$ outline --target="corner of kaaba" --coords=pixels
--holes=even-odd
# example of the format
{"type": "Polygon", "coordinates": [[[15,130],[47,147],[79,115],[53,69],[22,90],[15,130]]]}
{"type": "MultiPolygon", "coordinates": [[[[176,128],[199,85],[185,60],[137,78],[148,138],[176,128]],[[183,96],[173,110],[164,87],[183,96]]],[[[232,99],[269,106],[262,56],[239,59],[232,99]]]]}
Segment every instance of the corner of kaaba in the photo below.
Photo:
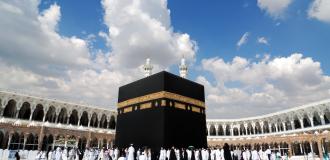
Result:
{"type": "Polygon", "coordinates": [[[185,79],[165,71],[163,71],[120,87],[118,98],[118,111],[115,144],[122,149],[132,144],[136,147],[142,147],[146,146],[156,150],[162,147],[168,148],[173,146],[178,147],[184,147],[193,146],[198,148],[207,147],[207,142],[205,106],[204,86],[195,82],[185,79]]]}

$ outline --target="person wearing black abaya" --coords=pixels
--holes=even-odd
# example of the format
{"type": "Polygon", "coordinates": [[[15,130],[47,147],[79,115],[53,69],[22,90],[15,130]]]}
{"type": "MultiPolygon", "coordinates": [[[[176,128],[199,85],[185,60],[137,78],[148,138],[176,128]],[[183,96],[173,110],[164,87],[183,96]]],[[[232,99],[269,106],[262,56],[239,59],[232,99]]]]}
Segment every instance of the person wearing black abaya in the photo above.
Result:
{"type": "Polygon", "coordinates": [[[174,148],[173,146],[170,151],[170,153],[169,160],[177,160],[174,148]]]}
{"type": "Polygon", "coordinates": [[[229,146],[227,143],[225,143],[223,148],[224,152],[224,159],[227,160],[232,160],[231,153],[229,146]]]}

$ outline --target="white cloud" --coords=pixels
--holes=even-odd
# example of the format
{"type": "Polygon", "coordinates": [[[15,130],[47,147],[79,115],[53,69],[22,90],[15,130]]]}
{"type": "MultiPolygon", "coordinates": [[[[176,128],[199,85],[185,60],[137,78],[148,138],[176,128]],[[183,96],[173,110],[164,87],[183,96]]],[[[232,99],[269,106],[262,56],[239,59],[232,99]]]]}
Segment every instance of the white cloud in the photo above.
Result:
{"type": "Polygon", "coordinates": [[[266,56],[262,59],[257,61],[253,61],[240,57],[236,57],[230,62],[226,62],[222,59],[216,57],[202,60],[202,66],[205,71],[209,71],[213,76],[215,80],[211,82],[202,76],[198,77],[197,81],[205,85],[206,95],[206,100],[208,108],[208,116],[214,118],[221,114],[225,118],[253,116],[275,111],[324,99],[329,97],[330,81],[330,77],[323,75],[320,63],[308,57],[303,57],[302,54],[296,53],[286,57],[282,57],[270,58],[266,56]]]}
{"type": "Polygon", "coordinates": [[[149,1],[139,1],[129,0],[125,1],[119,0],[102,0],[102,4],[105,11],[104,21],[109,28],[108,36],[101,32],[101,36],[105,38],[112,48],[111,63],[112,67],[124,66],[128,68],[134,68],[142,62],[148,57],[151,57],[152,61],[159,66],[159,68],[164,69],[173,64],[178,63],[183,54],[188,60],[193,60],[194,58],[197,47],[194,41],[191,40],[189,35],[184,33],[174,33],[170,23],[170,12],[167,8],[167,0],[149,1]]]}
{"type": "Polygon", "coordinates": [[[314,18],[320,21],[321,21],[325,22],[330,23],[330,1],[328,0],[314,0],[311,4],[308,10],[308,14],[309,18],[314,18]]]}
{"type": "Polygon", "coordinates": [[[104,22],[109,28],[109,34],[101,31],[97,34],[106,40],[111,52],[105,53],[94,47],[95,35],[84,32],[85,38],[74,36],[69,37],[60,34],[58,25],[61,19],[61,6],[52,3],[49,8],[42,11],[38,9],[40,0],[30,0],[25,1],[13,0],[0,3],[0,28],[5,28],[0,30],[0,73],[7,76],[0,76],[0,88],[16,89],[26,91],[33,94],[72,101],[83,101],[95,105],[111,106],[113,109],[117,100],[118,87],[142,77],[141,65],[148,55],[154,63],[160,64],[154,66],[157,71],[178,63],[183,54],[189,60],[193,62],[197,46],[188,34],[173,32],[170,22],[169,11],[165,0],[156,1],[110,0],[103,0],[102,4],[105,10],[104,22]]]}
{"type": "Polygon", "coordinates": [[[257,42],[261,44],[269,45],[267,38],[263,37],[258,37],[257,42]]]}
{"type": "Polygon", "coordinates": [[[236,45],[238,49],[239,48],[244,44],[247,43],[248,39],[248,36],[251,34],[249,32],[245,32],[237,43],[236,45]]]}
{"type": "Polygon", "coordinates": [[[276,19],[281,18],[283,18],[283,15],[285,11],[288,7],[293,1],[294,0],[257,0],[257,4],[260,9],[263,10],[272,17],[276,19]]]}

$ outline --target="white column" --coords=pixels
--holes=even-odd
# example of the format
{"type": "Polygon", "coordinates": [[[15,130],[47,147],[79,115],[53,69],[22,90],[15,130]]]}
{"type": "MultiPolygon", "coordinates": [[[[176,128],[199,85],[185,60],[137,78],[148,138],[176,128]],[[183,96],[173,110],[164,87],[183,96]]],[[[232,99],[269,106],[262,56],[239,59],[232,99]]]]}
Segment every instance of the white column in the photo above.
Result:
{"type": "Polygon", "coordinates": [[[263,122],[260,123],[261,129],[262,134],[264,134],[264,126],[263,122]]]}
{"type": "Polygon", "coordinates": [[[324,115],[323,117],[323,115],[319,115],[319,116],[321,120],[321,124],[324,125],[325,125],[324,115]]]}
{"type": "Polygon", "coordinates": [[[252,123],[252,130],[250,131],[254,131],[250,134],[254,133],[252,134],[256,134],[256,127],[255,123],[252,123]]]}
{"type": "Polygon", "coordinates": [[[299,119],[301,127],[302,128],[304,128],[303,119],[299,119]]]}
{"type": "Polygon", "coordinates": [[[285,132],[286,130],[286,123],[284,122],[282,122],[283,128],[285,132]]]}
{"type": "Polygon", "coordinates": [[[278,124],[276,122],[275,124],[276,132],[279,132],[278,124]]]}
{"type": "Polygon", "coordinates": [[[35,104],[31,104],[31,112],[29,120],[31,121],[33,117],[34,110],[36,109],[36,105],[35,104]]]}
{"type": "Polygon", "coordinates": [[[295,130],[295,126],[294,121],[291,121],[291,126],[292,130],[295,130]]]}
{"type": "Polygon", "coordinates": [[[314,127],[314,124],[313,117],[309,117],[310,123],[311,123],[311,127],[314,127]]]}
{"type": "Polygon", "coordinates": [[[218,135],[218,131],[219,127],[217,123],[215,126],[216,134],[217,137],[218,135]]]}
{"type": "MultiPolygon", "coordinates": [[[[310,141],[310,146],[312,154],[312,160],[314,160],[314,156],[313,143],[314,142],[310,141]]],[[[321,158],[323,155],[320,155],[321,158]]]]}
{"type": "Polygon", "coordinates": [[[208,137],[209,135],[210,137],[210,124],[207,124],[208,137]]]}
{"type": "Polygon", "coordinates": [[[7,147],[8,150],[10,146],[13,133],[10,133],[9,136],[7,147]]]}

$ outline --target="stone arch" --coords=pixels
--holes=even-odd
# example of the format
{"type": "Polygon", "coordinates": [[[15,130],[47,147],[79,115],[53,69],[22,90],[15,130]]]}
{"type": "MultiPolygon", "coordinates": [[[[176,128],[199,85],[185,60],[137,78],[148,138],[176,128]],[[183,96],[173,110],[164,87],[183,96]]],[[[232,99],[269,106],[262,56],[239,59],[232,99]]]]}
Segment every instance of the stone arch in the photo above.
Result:
{"type": "Polygon", "coordinates": [[[65,108],[61,108],[61,110],[58,116],[57,124],[58,123],[66,124],[68,115],[67,114],[67,110],[65,108]]]}
{"type": "Polygon", "coordinates": [[[225,130],[225,135],[228,136],[230,135],[230,128],[228,124],[227,123],[225,130]]]}
{"type": "Polygon", "coordinates": [[[29,120],[31,113],[31,107],[29,102],[25,102],[22,104],[22,108],[21,106],[19,113],[18,118],[21,119],[29,120]]]}
{"type": "Polygon", "coordinates": [[[246,131],[244,125],[245,124],[240,124],[240,135],[246,135],[246,131]]]}
{"type": "Polygon", "coordinates": [[[264,121],[263,130],[264,128],[264,133],[269,133],[270,132],[269,129],[269,125],[268,121],[264,121]]]}
{"type": "Polygon", "coordinates": [[[291,122],[290,122],[289,118],[286,118],[285,123],[286,130],[292,130],[291,122]]]}
{"type": "Polygon", "coordinates": [[[272,133],[276,132],[276,126],[273,122],[271,125],[271,131],[272,133]]]}
{"type": "MultiPolygon", "coordinates": [[[[0,149],[3,149],[3,144],[5,141],[5,135],[1,130],[0,133],[0,149]]],[[[0,101],[0,103],[1,103],[1,102],[0,101]]]]}
{"type": "Polygon", "coordinates": [[[95,136],[91,141],[90,143],[90,147],[94,148],[98,148],[98,140],[95,136]]]}
{"type": "Polygon", "coordinates": [[[54,137],[51,133],[50,135],[45,135],[42,142],[42,150],[44,151],[48,151],[52,149],[52,146],[54,142],[54,137]]]}
{"type": "Polygon", "coordinates": [[[221,124],[219,124],[218,127],[218,135],[219,135],[223,136],[224,134],[224,130],[221,124]]]}
{"type": "Polygon", "coordinates": [[[80,124],[78,125],[86,126],[87,128],[89,120],[88,117],[88,113],[85,111],[84,111],[81,116],[80,120],[80,124]]]}
{"type": "Polygon", "coordinates": [[[25,148],[27,150],[37,150],[38,148],[38,137],[37,135],[33,135],[31,132],[27,137],[25,148]]]}
{"type": "Polygon", "coordinates": [[[324,115],[323,115],[325,123],[325,124],[329,124],[330,122],[330,113],[329,109],[325,109],[324,111],[324,115]]]}
{"type": "Polygon", "coordinates": [[[78,123],[78,114],[77,110],[73,109],[69,119],[69,124],[73,125],[77,125],[78,123]]]}
{"type": "Polygon", "coordinates": [[[46,114],[46,119],[44,120],[52,123],[54,123],[56,119],[56,114],[55,107],[54,106],[50,106],[46,114]]]}
{"type": "Polygon", "coordinates": [[[99,123],[101,124],[99,125],[101,129],[102,128],[107,128],[107,123],[108,125],[106,116],[107,115],[103,114],[99,123]]]}
{"type": "Polygon", "coordinates": [[[32,120],[38,121],[42,121],[44,116],[44,107],[40,104],[38,104],[34,110],[32,116],[32,120]]]}
{"type": "Polygon", "coordinates": [[[248,134],[254,134],[254,130],[252,124],[249,122],[247,126],[247,130],[248,134]]]}
{"type": "Polygon", "coordinates": [[[314,126],[318,126],[322,124],[321,119],[318,113],[315,111],[313,114],[313,122],[314,126]]]}
{"type": "Polygon", "coordinates": [[[214,124],[211,124],[210,128],[210,132],[209,130],[210,133],[210,136],[216,136],[216,130],[214,124]]]}
{"type": "Polygon", "coordinates": [[[255,125],[255,134],[262,134],[262,131],[261,126],[259,122],[256,122],[255,125]]]}
{"type": "Polygon", "coordinates": [[[79,137],[78,145],[78,149],[82,151],[85,151],[87,142],[87,139],[84,137],[80,138],[79,137]]]}
{"type": "Polygon", "coordinates": [[[24,135],[22,134],[18,134],[20,133],[17,132],[13,133],[10,143],[9,148],[10,150],[14,150],[23,149],[24,139],[24,135]]]}
{"type": "Polygon", "coordinates": [[[298,117],[296,115],[294,118],[294,128],[296,129],[300,129],[301,127],[301,125],[298,117]]]}
{"type": "Polygon", "coordinates": [[[15,118],[17,108],[16,104],[18,103],[13,99],[11,99],[11,101],[10,99],[4,109],[3,113],[3,117],[14,118],[15,118]]]}
{"type": "Polygon", "coordinates": [[[237,127],[234,127],[233,130],[233,134],[234,136],[238,136],[239,135],[239,131],[237,127]]]}
{"type": "Polygon", "coordinates": [[[284,127],[281,119],[278,119],[277,122],[278,132],[283,131],[284,131],[284,127]]]}
{"type": "Polygon", "coordinates": [[[91,117],[90,124],[91,127],[97,127],[98,123],[98,118],[96,113],[94,112],[91,117]]]}
{"type": "Polygon", "coordinates": [[[112,115],[110,119],[110,120],[109,124],[110,122],[109,127],[111,129],[115,129],[116,127],[116,120],[114,115],[112,115]]]}
{"type": "Polygon", "coordinates": [[[304,113],[303,120],[303,124],[304,128],[309,127],[311,127],[311,123],[309,117],[305,114],[304,113]]]}

